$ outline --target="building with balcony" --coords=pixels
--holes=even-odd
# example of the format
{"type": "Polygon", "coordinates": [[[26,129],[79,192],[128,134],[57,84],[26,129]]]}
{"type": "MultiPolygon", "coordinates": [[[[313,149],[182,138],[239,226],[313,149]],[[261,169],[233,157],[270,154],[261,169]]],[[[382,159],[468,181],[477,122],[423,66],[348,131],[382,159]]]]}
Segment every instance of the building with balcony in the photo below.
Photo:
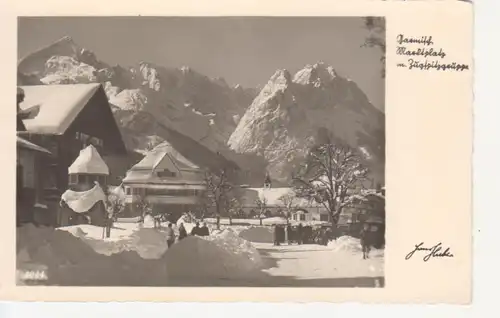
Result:
{"type": "Polygon", "coordinates": [[[200,208],[200,204],[206,190],[203,170],[182,155],[168,143],[164,142],[147,153],[144,158],[130,169],[123,180],[123,187],[125,192],[127,208],[124,214],[128,216],[137,216],[142,215],[141,205],[145,203],[149,206],[153,215],[161,214],[165,215],[174,221],[184,213],[195,210],[200,208]]]}

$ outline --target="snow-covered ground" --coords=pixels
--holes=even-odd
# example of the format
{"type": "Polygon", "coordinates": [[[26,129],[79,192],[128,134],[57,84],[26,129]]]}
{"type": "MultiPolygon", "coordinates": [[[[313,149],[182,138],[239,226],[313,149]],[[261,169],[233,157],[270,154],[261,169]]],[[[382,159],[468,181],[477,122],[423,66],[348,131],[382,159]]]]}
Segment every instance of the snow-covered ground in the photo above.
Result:
{"type": "Polygon", "coordinates": [[[270,267],[262,271],[270,275],[267,283],[275,286],[292,286],[355,287],[383,287],[384,261],[383,256],[372,254],[370,259],[362,260],[362,254],[351,250],[333,249],[334,243],[329,246],[311,245],[289,245],[273,246],[267,243],[253,243],[262,254],[264,261],[270,267]]]}
{"type": "MultiPolygon", "coordinates": [[[[50,285],[137,286],[177,286],[181,285],[204,286],[282,286],[379,287],[383,285],[384,265],[383,251],[372,250],[371,259],[363,260],[358,240],[350,237],[342,237],[326,246],[312,245],[290,245],[274,246],[268,241],[272,233],[270,227],[222,225],[220,230],[212,228],[210,237],[188,237],[167,248],[164,229],[153,229],[149,221],[142,225],[137,223],[115,223],[110,238],[103,238],[103,228],[90,225],[82,225],[53,229],[29,226],[18,229],[18,270],[23,271],[33,271],[47,276],[47,281],[50,285]]],[[[192,223],[186,222],[184,226],[191,227],[192,223]]]]}

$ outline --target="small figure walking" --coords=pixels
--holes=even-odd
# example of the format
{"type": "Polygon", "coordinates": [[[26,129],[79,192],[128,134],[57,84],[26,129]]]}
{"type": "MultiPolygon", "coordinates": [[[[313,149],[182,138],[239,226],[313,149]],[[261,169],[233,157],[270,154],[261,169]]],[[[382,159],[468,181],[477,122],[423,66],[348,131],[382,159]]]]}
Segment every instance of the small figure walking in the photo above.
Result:
{"type": "Polygon", "coordinates": [[[172,225],[173,224],[169,223],[167,228],[166,230],[167,244],[169,249],[175,242],[175,234],[173,228],[172,230],[172,225]]]}
{"type": "Polygon", "coordinates": [[[297,227],[297,240],[299,245],[302,245],[303,241],[303,228],[302,223],[299,223],[297,227]]]}
{"type": "Polygon", "coordinates": [[[179,241],[186,237],[187,237],[187,232],[182,222],[179,226],[179,234],[178,239],[179,241]]]}
{"type": "Polygon", "coordinates": [[[293,241],[292,234],[292,227],[289,223],[286,228],[287,237],[287,241],[288,245],[291,245],[292,239],[293,241]]]}
{"type": "Polygon", "coordinates": [[[281,245],[279,243],[279,229],[278,225],[274,225],[274,244],[272,245],[277,246],[281,245]]]}
{"type": "Polygon", "coordinates": [[[369,257],[370,245],[369,234],[370,236],[369,228],[368,224],[364,224],[363,227],[363,228],[360,234],[360,241],[363,253],[363,259],[368,259],[369,257]]]}

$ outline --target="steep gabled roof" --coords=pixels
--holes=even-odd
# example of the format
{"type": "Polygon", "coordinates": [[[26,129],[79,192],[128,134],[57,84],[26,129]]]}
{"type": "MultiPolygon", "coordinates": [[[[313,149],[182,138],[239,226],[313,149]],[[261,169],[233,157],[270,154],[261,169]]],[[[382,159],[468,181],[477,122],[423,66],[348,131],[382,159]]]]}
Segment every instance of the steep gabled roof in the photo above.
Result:
{"type": "Polygon", "coordinates": [[[90,145],[80,151],[80,154],[70,167],[68,169],[68,174],[90,174],[109,175],[109,168],[99,154],[97,150],[93,145],[90,145]]]}
{"type": "Polygon", "coordinates": [[[23,120],[27,130],[33,133],[43,133],[60,135],[64,133],[82,110],[88,102],[101,86],[98,82],[89,84],[51,85],[21,86],[25,93],[25,99],[20,105],[21,110],[26,110],[35,107],[39,107],[39,113],[33,118],[23,120]]]}
{"type": "MultiPolygon", "coordinates": [[[[153,173],[163,160],[170,160],[175,167],[182,173],[182,171],[196,171],[201,172],[201,169],[196,165],[184,157],[167,142],[163,142],[147,153],[144,158],[130,169],[123,180],[123,182],[130,183],[138,182],[141,183],[147,182],[152,183],[164,183],[164,179],[157,176],[153,173]]],[[[182,179],[176,180],[169,180],[165,182],[175,184],[175,183],[198,184],[203,182],[201,175],[197,180],[186,180],[182,179]]]]}
{"type": "Polygon", "coordinates": [[[167,142],[163,142],[152,150],[147,153],[143,159],[131,168],[131,170],[148,170],[153,171],[161,162],[167,156],[179,170],[198,170],[199,167],[184,157],[167,142]]]}

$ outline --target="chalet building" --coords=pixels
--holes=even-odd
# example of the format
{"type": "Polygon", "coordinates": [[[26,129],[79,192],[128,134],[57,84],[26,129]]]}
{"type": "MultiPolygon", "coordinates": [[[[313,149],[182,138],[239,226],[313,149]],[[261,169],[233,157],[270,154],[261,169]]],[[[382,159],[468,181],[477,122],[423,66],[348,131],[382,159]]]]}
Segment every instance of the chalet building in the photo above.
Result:
{"type": "MultiPolygon", "coordinates": [[[[17,157],[16,170],[17,178],[16,201],[16,223],[19,225],[29,222],[37,222],[37,215],[41,215],[45,214],[47,207],[44,203],[43,196],[43,177],[40,172],[43,170],[43,162],[52,155],[48,150],[28,141],[17,135],[17,157]]],[[[17,88],[17,129],[18,133],[26,132],[26,128],[23,123],[23,119],[28,117],[29,114],[21,111],[19,105],[24,99],[24,92],[21,88],[17,88]]]]}
{"type": "Polygon", "coordinates": [[[383,245],[385,229],[385,188],[380,187],[376,189],[362,190],[361,195],[355,196],[351,204],[343,208],[343,210],[338,223],[338,228],[344,233],[355,236],[358,235],[364,223],[370,224],[372,229],[380,234],[381,239],[381,243],[383,245]]]}
{"type": "MultiPolygon", "coordinates": [[[[242,200],[242,206],[240,214],[249,217],[259,216],[262,211],[262,217],[286,216],[287,208],[281,198],[285,196],[293,193],[292,188],[287,187],[273,188],[267,178],[263,188],[248,188],[242,200]],[[261,204],[257,204],[260,200],[261,204]]],[[[290,220],[299,222],[314,221],[323,221],[328,222],[329,216],[325,208],[320,204],[299,198],[294,198],[290,220]]]]}
{"type": "Polygon", "coordinates": [[[68,168],[79,155],[81,150],[89,145],[93,145],[103,157],[107,155],[114,156],[127,155],[126,149],[103,88],[100,84],[77,84],[73,85],[52,85],[22,86],[25,96],[19,106],[21,111],[28,114],[22,120],[27,131],[18,133],[26,140],[48,149],[53,155],[42,163],[43,169],[41,169],[44,195],[49,201],[58,202],[62,193],[67,189],[70,182],[68,168]]]}
{"type": "Polygon", "coordinates": [[[146,154],[144,158],[130,169],[123,180],[123,187],[125,192],[127,208],[123,215],[132,216],[138,216],[142,214],[140,204],[145,201],[151,209],[153,214],[164,214],[170,217],[174,221],[184,213],[194,211],[200,207],[201,200],[206,190],[203,171],[196,165],[183,156],[168,143],[162,143],[146,154]]]}
{"type": "Polygon", "coordinates": [[[18,136],[17,141],[17,196],[16,205],[17,225],[30,222],[36,222],[37,216],[46,212],[47,207],[44,203],[43,192],[43,181],[41,173],[43,169],[42,163],[52,155],[48,150],[32,143],[18,136]]]}

